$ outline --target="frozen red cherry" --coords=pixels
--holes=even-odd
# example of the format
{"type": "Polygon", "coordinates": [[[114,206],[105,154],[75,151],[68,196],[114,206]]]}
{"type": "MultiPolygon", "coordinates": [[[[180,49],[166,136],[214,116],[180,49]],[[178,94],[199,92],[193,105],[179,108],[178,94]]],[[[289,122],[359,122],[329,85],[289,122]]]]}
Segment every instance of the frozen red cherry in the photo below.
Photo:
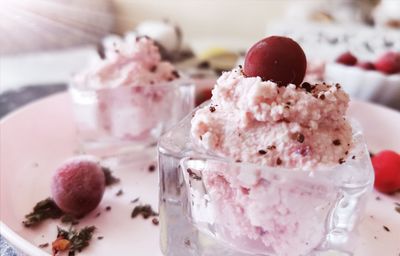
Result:
{"type": "Polygon", "coordinates": [[[205,101],[209,100],[212,96],[212,89],[210,88],[206,88],[201,90],[197,93],[195,101],[195,105],[197,106],[204,102],[205,101]]]}
{"type": "Polygon", "coordinates": [[[96,159],[86,156],[81,156],[69,160],[63,163],[55,172],[52,179],[51,188],[52,196],[58,207],[65,212],[77,216],[82,216],[96,208],[101,201],[105,188],[105,176],[101,166],[96,159]]]}
{"type": "Polygon", "coordinates": [[[346,52],[342,54],[336,59],[336,62],[341,64],[349,66],[353,66],[356,65],[357,61],[357,58],[349,52],[346,52]]]}
{"type": "Polygon", "coordinates": [[[365,70],[375,70],[375,66],[372,62],[368,62],[368,61],[366,62],[362,62],[357,64],[357,66],[365,70]]]}
{"type": "Polygon", "coordinates": [[[400,155],[393,151],[385,150],[375,155],[372,159],[372,163],[374,168],[375,174],[375,183],[374,185],[377,190],[384,193],[392,193],[400,189],[400,155]]]}
{"type": "Polygon", "coordinates": [[[290,38],[278,36],[271,36],[261,40],[252,46],[247,53],[245,58],[243,71],[246,76],[254,77],[259,76],[265,81],[270,80],[285,86],[290,83],[298,85],[303,81],[305,75],[307,63],[305,54],[299,44],[290,38]]]}
{"type": "Polygon", "coordinates": [[[391,52],[387,52],[378,59],[375,64],[376,69],[384,73],[389,74],[399,73],[400,71],[400,53],[391,52]]]}

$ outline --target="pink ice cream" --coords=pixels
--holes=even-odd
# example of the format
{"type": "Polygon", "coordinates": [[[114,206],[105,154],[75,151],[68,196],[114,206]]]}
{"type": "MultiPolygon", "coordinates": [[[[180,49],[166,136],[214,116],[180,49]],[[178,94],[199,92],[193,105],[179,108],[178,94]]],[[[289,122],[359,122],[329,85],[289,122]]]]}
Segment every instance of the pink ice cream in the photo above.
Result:
{"type": "Polygon", "coordinates": [[[140,37],[138,38],[127,38],[126,41],[115,41],[115,44],[105,49],[106,55],[105,59],[100,59],[88,69],[75,77],[75,84],[82,88],[100,89],[113,88],[123,86],[140,86],[156,84],[162,82],[172,81],[180,76],[171,63],[161,60],[161,56],[158,48],[152,40],[146,37],[140,37]]]}
{"type": "Polygon", "coordinates": [[[85,71],[77,75],[73,82],[73,88],[80,93],[87,91],[92,91],[96,93],[96,105],[91,116],[95,116],[96,127],[100,127],[108,134],[115,138],[126,140],[155,142],[153,137],[157,137],[165,126],[174,111],[173,103],[177,96],[178,87],[171,82],[177,80],[180,76],[172,64],[162,60],[159,50],[153,41],[146,37],[135,38],[129,37],[124,40],[115,40],[114,44],[108,46],[105,50],[105,59],[100,59],[85,71]]]}
{"type": "Polygon", "coordinates": [[[194,141],[207,150],[221,156],[229,157],[239,162],[247,162],[270,166],[276,166],[309,170],[321,165],[335,165],[345,159],[352,143],[352,129],[345,116],[349,101],[348,95],[338,86],[323,84],[312,85],[305,83],[301,86],[289,85],[285,87],[279,87],[276,83],[269,81],[263,81],[258,77],[245,77],[239,68],[232,71],[224,73],[217,81],[210,104],[199,109],[193,118],[191,132],[194,141]]]}
{"type": "Polygon", "coordinates": [[[337,85],[303,83],[300,87],[295,85],[279,86],[271,81],[264,81],[259,77],[247,77],[243,75],[241,67],[225,73],[217,80],[210,103],[198,109],[192,119],[191,136],[194,143],[211,154],[228,158],[235,162],[243,162],[257,164],[267,168],[276,167],[274,174],[264,173],[258,167],[245,169],[220,162],[208,161],[201,173],[205,188],[210,198],[217,236],[239,250],[254,253],[280,255],[305,255],[315,248],[323,241],[326,230],[326,220],[329,212],[338,196],[334,186],[325,180],[309,179],[308,174],[321,169],[330,168],[345,162],[352,147],[352,129],[345,116],[349,101],[348,95],[337,85]]]}

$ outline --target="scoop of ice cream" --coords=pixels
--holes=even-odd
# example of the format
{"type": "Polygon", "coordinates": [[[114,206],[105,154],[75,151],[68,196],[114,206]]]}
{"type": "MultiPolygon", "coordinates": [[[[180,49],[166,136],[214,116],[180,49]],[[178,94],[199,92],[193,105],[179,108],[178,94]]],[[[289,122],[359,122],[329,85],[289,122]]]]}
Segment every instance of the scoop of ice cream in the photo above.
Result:
{"type": "Polygon", "coordinates": [[[222,235],[223,239],[237,248],[250,253],[260,255],[306,255],[322,241],[324,237],[325,227],[324,223],[327,217],[329,210],[332,206],[331,202],[337,195],[332,186],[322,180],[310,179],[306,176],[286,176],[278,172],[269,174],[261,173],[259,169],[248,168],[243,170],[233,167],[228,168],[227,164],[219,162],[208,162],[202,174],[205,186],[213,208],[213,217],[217,232],[222,235]]]}
{"type": "Polygon", "coordinates": [[[159,50],[154,41],[146,37],[141,37],[135,38],[129,37],[130,40],[115,40],[107,45],[105,51],[106,59],[99,59],[88,69],[75,77],[74,82],[77,87],[94,89],[111,88],[122,86],[141,86],[155,84],[166,81],[171,81],[179,77],[179,75],[171,63],[162,61],[159,50]]]}
{"type": "Polygon", "coordinates": [[[197,110],[191,122],[191,132],[194,142],[214,154],[231,158],[232,160],[255,163],[262,165],[304,169],[312,169],[321,165],[333,165],[343,162],[351,147],[352,141],[352,129],[345,117],[345,113],[348,107],[349,97],[338,85],[316,84],[303,83],[300,87],[290,84],[285,87],[279,87],[276,83],[269,81],[264,81],[259,77],[244,77],[241,69],[237,68],[232,71],[223,73],[214,87],[210,104],[197,110]]]}

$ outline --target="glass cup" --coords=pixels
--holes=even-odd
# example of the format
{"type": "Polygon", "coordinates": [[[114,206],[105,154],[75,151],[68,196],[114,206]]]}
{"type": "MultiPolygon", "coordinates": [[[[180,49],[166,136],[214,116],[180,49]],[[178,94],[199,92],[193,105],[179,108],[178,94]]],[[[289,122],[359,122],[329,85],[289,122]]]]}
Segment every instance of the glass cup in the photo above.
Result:
{"type": "Polygon", "coordinates": [[[73,83],[70,85],[70,90],[81,149],[84,152],[106,158],[132,155],[131,152],[137,152],[155,145],[162,133],[180,120],[194,108],[194,85],[188,80],[181,79],[152,85],[136,86],[124,86],[112,88],[98,89],[83,88],[73,83]]]}
{"type": "Polygon", "coordinates": [[[203,150],[190,141],[190,121],[193,115],[189,115],[161,137],[159,142],[160,198],[161,246],[164,255],[182,256],[191,255],[210,255],[239,256],[262,255],[323,255],[333,253],[337,255],[352,255],[355,235],[355,226],[363,210],[367,197],[373,186],[374,176],[368,151],[359,128],[353,125],[353,137],[354,147],[345,162],[332,168],[305,171],[281,168],[276,168],[246,163],[239,163],[227,158],[219,157],[203,150]]]}

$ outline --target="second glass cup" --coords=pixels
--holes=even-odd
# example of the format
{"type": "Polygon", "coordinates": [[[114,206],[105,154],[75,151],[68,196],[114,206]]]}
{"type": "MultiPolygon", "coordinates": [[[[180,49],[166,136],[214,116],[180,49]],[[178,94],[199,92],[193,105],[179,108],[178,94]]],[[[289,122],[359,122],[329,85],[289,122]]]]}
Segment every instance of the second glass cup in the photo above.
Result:
{"type": "Polygon", "coordinates": [[[174,81],[141,86],[122,86],[113,88],[97,89],[82,88],[73,83],[70,85],[70,89],[80,144],[82,151],[102,157],[117,157],[147,148],[156,144],[158,139],[165,130],[175,124],[194,108],[194,84],[190,81],[182,78],[174,81]]]}

